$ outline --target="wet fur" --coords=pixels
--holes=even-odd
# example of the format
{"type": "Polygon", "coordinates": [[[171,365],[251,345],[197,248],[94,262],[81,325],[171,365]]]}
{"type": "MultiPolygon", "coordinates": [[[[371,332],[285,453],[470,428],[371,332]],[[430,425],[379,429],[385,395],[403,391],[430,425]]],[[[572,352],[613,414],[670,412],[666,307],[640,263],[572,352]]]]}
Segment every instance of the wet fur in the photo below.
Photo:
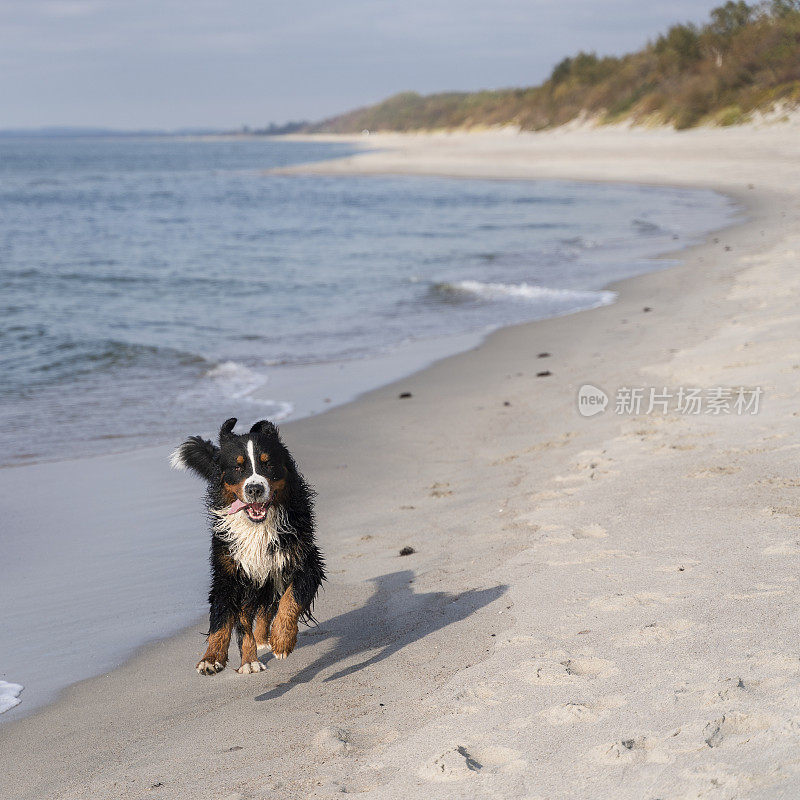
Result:
{"type": "MultiPolygon", "coordinates": [[[[260,614],[271,619],[276,616],[281,599],[287,596],[283,607],[291,609],[294,619],[281,618],[273,622],[273,637],[277,630],[296,629],[297,617],[311,621],[314,600],[324,577],[324,563],[314,537],[313,491],[305,481],[274,425],[265,421],[256,423],[247,435],[235,435],[233,430],[236,420],[231,418],[221,427],[218,446],[197,436],[188,439],[172,454],[172,467],[188,469],[208,482],[206,502],[211,530],[211,569],[209,649],[197,670],[211,658],[212,672],[222,669],[228,656],[225,644],[234,628],[243,658],[252,650],[254,618],[260,614]],[[246,480],[237,481],[237,456],[244,452],[250,439],[258,452],[269,459],[254,466],[260,476],[268,479],[272,492],[266,519],[261,522],[252,522],[243,510],[228,516],[228,510],[246,480]]],[[[288,651],[295,645],[292,638],[288,651]]]]}

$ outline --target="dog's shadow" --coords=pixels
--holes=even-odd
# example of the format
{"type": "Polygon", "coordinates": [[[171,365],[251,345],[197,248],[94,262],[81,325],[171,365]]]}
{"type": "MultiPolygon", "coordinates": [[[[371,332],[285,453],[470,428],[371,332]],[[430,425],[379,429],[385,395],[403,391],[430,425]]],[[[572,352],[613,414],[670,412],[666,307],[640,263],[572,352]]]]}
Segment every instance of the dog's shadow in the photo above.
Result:
{"type": "Polygon", "coordinates": [[[363,660],[343,668],[324,678],[324,682],[334,681],[384,660],[404,647],[434,632],[463,619],[497,599],[505,593],[507,586],[498,586],[482,590],[469,590],[460,594],[437,592],[415,594],[412,590],[413,571],[404,570],[374,578],[374,592],[364,605],[321,623],[302,638],[336,638],[336,645],[284,683],[256,697],[257,701],[272,700],[282,696],[296,686],[311,681],[323,670],[360,653],[376,651],[363,660]]]}

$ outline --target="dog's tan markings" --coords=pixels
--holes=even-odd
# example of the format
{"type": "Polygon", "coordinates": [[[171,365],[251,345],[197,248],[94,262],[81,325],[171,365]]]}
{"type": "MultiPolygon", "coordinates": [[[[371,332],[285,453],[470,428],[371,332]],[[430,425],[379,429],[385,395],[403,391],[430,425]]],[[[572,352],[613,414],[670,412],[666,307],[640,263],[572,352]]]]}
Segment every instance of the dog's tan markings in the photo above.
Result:
{"type": "Polygon", "coordinates": [[[241,651],[242,657],[242,663],[248,663],[257,660],[257,652],[256,643],[253,634],[251,619],[246,611],[240,611],[239,616],[239,624],[243,634],[241,651]]]}
{"type": "Polygon", "coordinates": [[[233,618],[229,617],[223,627],[209,635],[206,653],[196,667],[198,673],[204,675],[211,675],[222,671],[227,663],[228,651],[233,623],[233,618]]]}
{"type": "Polygon", "coordinates": [[[244,462],[244,456],[241,455],[237,457],[236,462],[237,464],[242,465],[244,462]]]}
{"type": "Polygon", "coordinates": [[[274,612],[262,606],[256,615],[254,623],[254,636],[257,648],[269,646],[269,633],[272,620],[274,616],[274,612]]]}
{"type": "Polygon", "coordinates": [[[286,479],[275,480],[270,482],[270,487],[272,495],[278,502],[283,502],[286,488],[286,479]]]}
{"type": "Polygon", "coordinates": [[[303,609],[295,600],[291,584],[281,598],[276,616],[273,622],[269,641],[272,651],[278,659],[285,659],[293,650],[296,644],[298,632],[298,620],[303,609]]]}
{"type": "Polygon", "coordinates": [[[265,453],[261,453],[260,457],[260,461],[263,463],[267,462],[268,460],[268,455],[265,453]]]}
{"type": "Polygon", "coordinates": [[[223,501],[227,504],[233,503],[234,499],[238,499],[242,502],[245,502],[243,493],[243,489],[245,481],[244,480],[237,484],[230,484],[223,482],[223,501]]]}

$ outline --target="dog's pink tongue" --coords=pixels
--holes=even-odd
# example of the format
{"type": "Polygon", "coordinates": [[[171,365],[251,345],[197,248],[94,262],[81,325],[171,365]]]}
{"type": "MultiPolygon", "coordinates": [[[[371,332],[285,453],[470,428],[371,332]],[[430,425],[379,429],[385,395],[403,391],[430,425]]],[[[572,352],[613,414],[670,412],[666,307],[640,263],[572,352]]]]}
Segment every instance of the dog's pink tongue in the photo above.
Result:
{"type": "Polygon", "coordinates": [[[246,508],[246,504],[242,502],[237,498],[230,506],[227,514],[230,515],[236,513],[244,508],[246,508]]]}

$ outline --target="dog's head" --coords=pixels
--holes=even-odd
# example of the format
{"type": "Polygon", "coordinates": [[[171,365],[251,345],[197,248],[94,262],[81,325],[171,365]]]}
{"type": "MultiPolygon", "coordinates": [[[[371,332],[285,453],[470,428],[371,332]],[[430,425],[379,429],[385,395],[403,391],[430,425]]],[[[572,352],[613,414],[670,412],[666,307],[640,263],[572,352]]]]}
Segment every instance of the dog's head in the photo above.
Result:
{"type": "Polygon", "coordinates": [[[212,487],[212,494],[222,507],[228,507],[228,514],[244,512],[252,522],[264,521],[270,505],[283,505],[290,471],[294,470],[292,459],[281,440],[277,428],[268,421],[257,422],[247,434],[235,434],[233,430],[237,420],[231,417],[220,429],[218,446],[200,437],[191,437],[172,454],[171,463],[174,468],[191,470],[208,481],[212,487]]]}

